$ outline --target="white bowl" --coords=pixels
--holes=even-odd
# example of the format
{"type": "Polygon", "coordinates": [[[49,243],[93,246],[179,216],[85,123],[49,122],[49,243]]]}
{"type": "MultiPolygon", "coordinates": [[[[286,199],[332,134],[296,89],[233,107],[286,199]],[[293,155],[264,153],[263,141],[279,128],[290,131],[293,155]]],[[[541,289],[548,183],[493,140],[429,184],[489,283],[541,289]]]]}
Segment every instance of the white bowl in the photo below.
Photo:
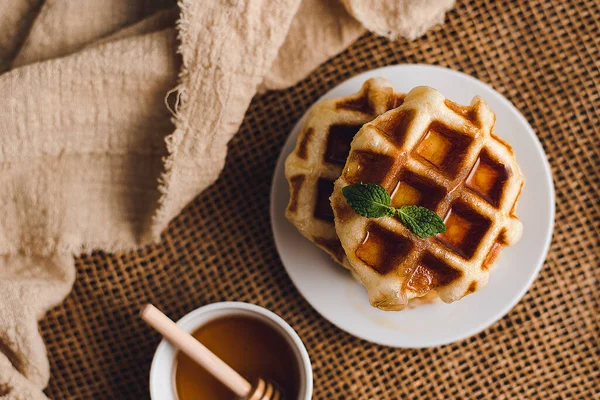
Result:
{"type": "MultiPolygon", "coordinates": [[[[298,335],[284,320],[274,313],[262,307],[242,302],[220,302],[201,307],[189,313],[177,321],[177,325],[185,331],[191,333],[209,321],[227,316],[241,315],[256,318],[276,330],[283,336],[294,351],[299,368],[300,375],[300,388],[298,400],[310,400],[312,395],[313,378],[310,360],[305,347],[298,335]]],[[[150,372],[150,395],[153,400],[177,400],[176,392],[174,384],[174,363],[177,351],[169,342],[163,339],[158,346],[153,359],[150,372]]]]}

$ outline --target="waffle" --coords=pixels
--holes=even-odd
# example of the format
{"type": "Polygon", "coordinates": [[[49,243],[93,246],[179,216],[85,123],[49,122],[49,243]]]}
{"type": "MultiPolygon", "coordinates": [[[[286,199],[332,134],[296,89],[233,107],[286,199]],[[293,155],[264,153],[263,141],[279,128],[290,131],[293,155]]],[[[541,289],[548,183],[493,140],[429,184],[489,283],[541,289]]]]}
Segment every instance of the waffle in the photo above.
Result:
{"type": "Polygon", "coordinates": [[[333,190],[334,182],[340,175],[350,149],[350,144],[354,136],[363,125],[383,113],[400,105],[405,95],[395,93],[390,83],[382,78],[374,78],[366,81],[359,92],[350,96],[325,100],[315,105],[308,114],[301,128],[294,151],[286,158],[285,173],[290,189],[290,199],[286,211],[286,217],[303,235],[330,254],[336,262],[349,267],[342,247],[335,231],[334,218],[329,199],[333,190]]]}
{"type": "Polygon", "coordinates": [[[355,277],[367,287],[371,304],[383,310],[402,310],[410,299],[424,296],[434,290],[444,302],[453,302],[487,285],[490,268],[502,247],[517,242],[522,234],[522,225],[515,215],[515,206],[525,181],[511,147],[494,134],[495,116],[483,99],[475,97],[469,106],[460,106],[446,99],[437,91],[428,87],[417,87],[410,91],[401,106],[380,116],[364,126],[355,137],[343,172],[336,182],[331,200],[335,216],[335,226],[355,277]],[[424,240],[412,233],[395,217],[368,219],[354,212],[342,195],[342,188],[358,182],[380,184],[391,194],[393,206],[418,205],[432,209],[444,219],[447,229],[445,233],[424,240]]]}

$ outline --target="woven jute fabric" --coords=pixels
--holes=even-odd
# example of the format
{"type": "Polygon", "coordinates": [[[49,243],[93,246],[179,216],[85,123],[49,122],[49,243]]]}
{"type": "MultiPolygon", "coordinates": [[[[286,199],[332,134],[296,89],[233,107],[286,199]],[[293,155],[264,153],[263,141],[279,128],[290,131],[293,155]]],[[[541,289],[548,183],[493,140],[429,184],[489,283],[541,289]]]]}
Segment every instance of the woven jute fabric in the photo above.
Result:
{"type": "Polygon", "coordinates": [[[403,40],[393,42],[368,34],[293,88],[254,97],[238,135],[231,141],[225,168],[219,180],[197,198],[170,224],[160,243],[135,252],[89,254],[76,259],[78,277],[73,291],[63,304],[51,311],[40,325],[49,353],[52,377],[46,393],[53,399],[148,399],[148,376],[151,359],[160,337],[138,319],[139,307],[150,300],[175,319],[204,304],[226,300],[248,301],[275,311],[292,325],[306,345],[314,367],[314,399],[489,398],[598,398],[600,394],[599,293],[600,249],[600,118],[600,67],[600,1],[545,1],[481,2],[459,2],[444,23],[414,42],[403,40]],[[449,345],[426,349],[394,349],[362,341],[340,330],[318,315],[300,295],[285,272],[274,245],[269,221],[269,191],[275,163],[288,132],[311,104],[327,90],[361,71],[398,63],[422,63],[439,65],[465,72],[493,86],[517,106],[536,131],[550,162],[555,182],[557,206],[555,231],[550,251],[541,273],[522,301],[501,320],[474,337],[449,345]]]}

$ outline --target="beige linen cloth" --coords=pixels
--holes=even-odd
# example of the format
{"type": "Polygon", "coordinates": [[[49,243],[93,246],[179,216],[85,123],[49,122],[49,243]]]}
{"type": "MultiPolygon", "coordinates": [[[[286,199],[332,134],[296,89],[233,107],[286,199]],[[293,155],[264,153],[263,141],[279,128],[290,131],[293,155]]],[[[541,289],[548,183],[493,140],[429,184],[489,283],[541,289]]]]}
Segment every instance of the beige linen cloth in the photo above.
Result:
{"type": "Polygon", "coordinates": [[[0,399],[41,399],[50,374],[43,342],[36,322],[67,295],[75,278],[74,255],[97,248],[112,251],[135,248],[159,239],[161,231],[182,208],[218,177],[225,160],[227,143],[238,128],[256,91],[285,88],[304,78],[316,66],[343,50],[368,28],[393,39],[401,36],[413,39],[441,21],[454,0],[339,1],[335,0],[182,0],[176,5],[173,0],[13,0],[0,3],[0,399]]]}

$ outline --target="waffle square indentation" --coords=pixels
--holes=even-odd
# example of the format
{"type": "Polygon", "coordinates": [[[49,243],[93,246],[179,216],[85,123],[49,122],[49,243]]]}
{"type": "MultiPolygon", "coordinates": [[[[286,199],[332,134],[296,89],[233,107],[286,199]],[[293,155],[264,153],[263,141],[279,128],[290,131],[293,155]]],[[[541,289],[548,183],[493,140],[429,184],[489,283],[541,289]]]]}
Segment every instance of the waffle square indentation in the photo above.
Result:
{"type": "Polygon", "coordinates": [[[413,247],[413,243],[407,238],[383,228],[376,223],[370,222],[367,227],[367,232],[362,242],[358,247],[355,253],[358,258],[382,275],[386,274],[391,271],[402,262],[413,247]]]}
{"type": "Polygon", "coordinates": [[[493,160],[493,159],[485,148],[480,154],[466,181],[466,186],[492,205],[496,207],[500,206],[500,201],[504,187],[509,176],[509,172],[506,166],[500,164],[493,160]]]}
{"type": "Polygon", "coordinates": [[[396,113],[386,114],[378,118],[377,129],[392,142],[399,146],[404,142],[408,130],[411,123],[414,119],[416,115],[416,111],[411,109],[403,110],[396,113]]]}
{"type": "Polygon", "coordinates": [[[317,191],[316,202],[314,210],[314,214],[315,218],[325,221],[330,222],[334,222],[334,214],[331,206],[330,199],[334,186],[334,182],[328,179],[323,178],[319,178],[317,182],[317,191]]]}
{"type": "Polygon", "coordinates": [[[452,267],[445,262],[437,258],[430,253],[426,253],[421,259],[414,270],[409,272],[406,286],[412,291],[416,293],[419,297],[424,295],[430,291],[442,286],[446,286],[463,275],[463,272],[452,267]]]}
{"type": "Polygon", "coordinates": [[[384,183],[395,161],[394,158],[382,154],[378,154],[370,151],[356,150],[348,159],[347,166],[344,172],[345,179],[351,184],[362,182],[363,183],[373,183],[384,186],[388,191],[389,189],[384,183]]]}
{"type": "Polygon", "coordinates": [[[437,236],[438,240],[440,241],[450,249],[466,259],[470,259],[475,253],[481,241],[491,225],[491,221],[487,218],[479,214],[467,205],[461,202],[457,202],[452,205],[445,218],[446,232],[437,236]]]}
{"type": "Polygon", "coordinates": [[[415,148],[414,153],[419,157],[436,168],[441,173],[449,178],[454,178],[459,170],[472,139],[441,124],[437,123],[433,123],[427,132],[415,148]]]}
{"type": "Polygon", "coordinates": [[[405,205],[416,205],[435,210],[440,201],[445,197],[446,190],[433,181],[418,175],[411,171],[405,170],[401,175],[399,180],[391,195],[392,201],[391,206],[398,207],[405,205]]]}

